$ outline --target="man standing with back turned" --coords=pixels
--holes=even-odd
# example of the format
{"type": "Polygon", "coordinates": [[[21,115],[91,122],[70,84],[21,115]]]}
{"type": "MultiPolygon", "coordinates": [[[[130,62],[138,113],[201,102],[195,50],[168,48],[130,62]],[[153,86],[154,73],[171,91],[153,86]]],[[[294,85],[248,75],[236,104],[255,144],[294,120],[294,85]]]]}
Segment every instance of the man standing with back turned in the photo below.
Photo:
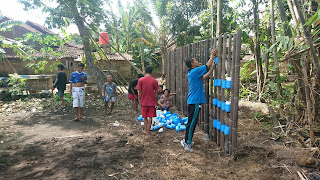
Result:
{"type": "Polygon", "coordinates": [[[159,87],[158,84],[157,80],[152,77],[151,74],[153,69],[151,66],[147,66],[145,72],[146,70],[146,74],[145,77],[139,79],[136,88],[138,91],[138,96],[140,100],[140,103],[142,107],[141,109],[142,113],[142,117],[144,118],[144,133],[148,135],[150,134],[150,130],[152,122],[152,117],[156,117],[156,111],[155,107],[157,104],[157,91],[159,87]]]}
{"type": "Polygon", "coordinates": [[[192,152],[194,150],[190,147],[193,145],[192,140],[195,129],[197,123],[199,112],[199,108],[200,104],[202,104],[206,103],[206,101],[203,86],[203,81],[201,80],[205,80],[209,77],[213,70],[215,66],[214,58],[217,54],[217,50],[212,50],[210,59],[207,63],[206,65],[200,66],[200,65],[196,58],[188,58],[184,61],[189,69],[188,76],[187,74],[189,85],[189,90],[187,102],[188,104],[188,122],[186,126],[185,140],[184,138],[181,142],[181,144],[185,150],[192,152]]]}

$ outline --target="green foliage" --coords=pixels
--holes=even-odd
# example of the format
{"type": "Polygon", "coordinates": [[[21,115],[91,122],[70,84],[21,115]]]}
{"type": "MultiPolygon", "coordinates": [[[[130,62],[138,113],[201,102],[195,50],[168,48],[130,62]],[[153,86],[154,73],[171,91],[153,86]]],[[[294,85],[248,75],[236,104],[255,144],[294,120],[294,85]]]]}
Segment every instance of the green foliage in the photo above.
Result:
{"type": "Polygon", "coordinates": [[[23,91],[27,90],[26,89],[26,80],[28,79],[24,78],[23,78],[19,75],[15,73],[16,74],[10,74],[8,80],[7,78],[7,83],[10,87],[9,92],[11,95],[12,96],[23,95],[23,91]]]}
{"type": "Polygon", "coordinates": [[[68,40],[72,43],[79,45],[83,44],[82,43],[82,42],[81,38],[79,34],[73,33],[75,34],[71,34],[68,36],[68,40]]]}
{"type": "Polygon", "coordinates": [[[250,72],[250,70],[249,65],[255,62],[254,61],[253,59],[251,60],[250,60],[243,65],[244,66],[240,68],[240,80],[244,82],[251,82],[252,76],[252,72],[250,72]]]}
{"type": "MultiPolygon", "coordinates": [[[[23,50],[21,49],[23,46],[20,42],[20,41],[15,40],[7,38],[3,37],[5,36],[0,35],[0,62],[2,59],[2,55],[6,53],[4,48],[12,48],[15,52],[19,53],[23,53],[23,50]]],[[[16,25],[22,25],[22,22],[18,21],[10,20],[6,21],[5,21],[1,23],[0,24],[0,31],[7,31],[11,30],[12,27],[16,25]]],[[[1,16],[0,18],[1,20],[1,16]]]]}
{"type": "MultiPolygon", "coordinates": [[[[71,93],[64,93],[64,96],[63,97],[66,102],[69,103],[73,102],[73,97],[69,94],[71,93]]],[[[59,96],[56,94],[55,93],[54,98],[56,101],[61,101],[59,96]]]]}
{"type": "Polygon", "coordinates": [[[272,120],[270,116],[266,114],[264,114],[260,112],[253,112],[252,114],[252,118],[253,118],[262,124],[262,128],[265,129],[269,129],[273,127],[272,120]]]}
{"type": "Polygon", "coordinates": [[[50,65],[48,70],[52,72],[55,67],[58,63],[59,62],[55,62],[56,58],[57,60],[60,55],[62,55],[65,50],[64,47],[65,42],[66,43],[67,39],[62,39],[56,35],[46,34],[31,33],[27,33],[24,38],[24,42],[29,45],[29,49],[28,52],[27,50],[28,56],[23,55],[22,57],[24,60],[28,60],[31,62],[27,64],[27,67],[35,69],[35,73],[39,73],[43,71],[47,68],[46,65],[48,64],[50,65]]]}

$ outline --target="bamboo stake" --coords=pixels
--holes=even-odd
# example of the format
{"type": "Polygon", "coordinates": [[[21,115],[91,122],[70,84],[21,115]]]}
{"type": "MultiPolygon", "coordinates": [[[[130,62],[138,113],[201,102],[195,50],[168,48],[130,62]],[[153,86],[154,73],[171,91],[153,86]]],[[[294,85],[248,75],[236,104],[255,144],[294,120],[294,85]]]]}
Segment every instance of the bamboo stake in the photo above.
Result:
{"type": "MultiPolygon", "coordinates": [[[[222,36],[220,35],[218,39],[218,56],[219,62],[217,67],[218,67],[217,79],[221,79],[221,75],[222,63],[221,64],[222,60],[222,36]]],[[[221,87],[217,87],[217,97],[218,101],[220,100],[221,102],[221,87]]],[[[220,139],[221,137],[220,130],[217,130],[217,145],[220,146],[220,139]]],[[[221,114],[220,112],[221,108],[217,108],[217,118],[219,122],[221,119],[221,114]]]]}
{"type": "Polygon", "coordinates": [[[232,145],[232,153],[237,146],[237,137],[238,119],[238,109],[239,91],[239,80],[240,64],[241,46],[241,32],[239,29],[237,32],[237,46],[235,64],[235,72],[234,77],[235,75],[234,88],[234,102],[233,107],[234,105],[233,112],[233,118],[234,122],[233,123],[233,127],[232,132],[233,130],[232,145]]]}
{"type": "MultiPolygon", "coordinates": [[[[214,70],[214,79],[217,79],[218,74],[218,70],[217,66],[218,68],[217,64],[214,70]]],[[[213,139],[217,144],[217,129],[214,128],[214,132],[213,139]]],[[[214,119],[217,119],[218,118],[217,114],[218,110],[217,112],[217,106],[212,107],[214,108],[214,119]]],[[[217,92],[217,88],[215,85],[214,87],[214,98],[218,98],[217,92]]],[[[216,38],[214,38],[214,48],[217,48],[217,43],[218,39],[216,38]]],[[[214,82],[213,83],[214,85],[214,82]]]]}
{"type": "MultiPolygon", "coordinates": [[[[227,37],[228,37],[226,33],[223,39],[223,52],[221,64],[221,80],[224,81],[225,79],[225,73],[226,65],[225,67],[226,57],[226,53],[227,37]]],[[[221,121],[221,125],[225,125],[225,119],[224,121],[225,111],[222,110],[222,104],[225,100],[225,89],[222,89],[222,87],[220,87],[221,89],[221,105],[220,112],[221,116],[220,121],[221,121]]],[[[221,147],[224,147],[225,139],[224,141],[225,136],[223,131],[220,130],[220,133],[221,147]]]]}
{"type": "MultiPolygon", "coordinates": [[[[209,105],[211,104],[211,100],[209,88],[209,84],[210,78],[206,79],[208,80],[205,80],[205,87],[206,97],[206,101],[207,103],[205,105],[206,108],[204,120],[204,130],[207,137],[209,138],[209,116],[210,112],[209,105]]],[[[209,39],[208,39],[204,41],[204,59],[206,62],[209,58],[209,39]]],[[[210,76],[211,78],[211,75],[210,76]]]]}
{"type": "MultiPolygon", "coordinates": [[[[213,98],[213,73],[211,73],[209,77],[209,137],[211,141],[213,136],[212,137],[213,128],[212,123],[213,125],[213,104],[212,106],[213,98]]],[[[213,47],[213,40],[211,37],[209,40],[209,49],[213,47]]]]}
{"type": "MultiPolygon", "coordinates": [[[[228,44],[228,51],[227,68],[227,77],[230,77],[231,61],[231,54],[232,40],[233,36],[230,34],[229,33],[228,44]]],[[[228,152],[229,152],[229,135],[225,135],[225,151],[228,152]]],[[[230,126],[229,120],[230,118],[230,113],[226,113],[226,117],[225,124],[226,126],[230,126]]],[[[227,89],[226,101],[229,101],[230,99],[230,89],[227,89]]]]}
{"type": "Polygon", "coordinates": [[[232,81],[231,88],[231,101],[230,118],[230,135],[228,136],[232,137],[230,139],[230,149],[229,153],[231,156],[233,149],[233,145],[232,147],[233,141],[233,131],[232,131],[234,124],[234,120],[233,116],[234,112],[233,113],[234,103],[234,89],[235,83],[234,85],[235,79],[235,67],[236,51],[237,45],[236,41],[237,35],[235,35],[237,34],[233,35],[233,47],[232,54],[231,71],[232,75],[231,77],[232,81]]]}

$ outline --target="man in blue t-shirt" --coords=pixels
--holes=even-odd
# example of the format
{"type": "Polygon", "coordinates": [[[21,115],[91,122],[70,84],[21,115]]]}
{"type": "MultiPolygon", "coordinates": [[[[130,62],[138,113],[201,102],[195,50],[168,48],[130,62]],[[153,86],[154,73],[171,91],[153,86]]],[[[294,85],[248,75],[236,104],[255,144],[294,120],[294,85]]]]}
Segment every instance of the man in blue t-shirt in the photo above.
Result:
{"type": "Polygon", "coordinates": [[[181,145],[185,148],[183,149],[193,152],[192,147],[191,149],[192,144],[193,146],[192,139],[197,122],[199,113],[199,108],[200,104],[202,104],[206,103],[206,101],[203,86],[203,80],[205,80],[209,77],[213,70],[215,66],[214,57],[215,57],[217,53],[217,49],[211,51],[211,55],[210,59],[207,63],[206,65],[200,66],[200,65],[196,58],[188,58],[184,61],[189,69],[188,76],[187,74],[189,85],[189,91],[187,100],[188,106],[188,122],[186,126],[186,130],[185,137],[186,138],[181,141],[181,145]]]}

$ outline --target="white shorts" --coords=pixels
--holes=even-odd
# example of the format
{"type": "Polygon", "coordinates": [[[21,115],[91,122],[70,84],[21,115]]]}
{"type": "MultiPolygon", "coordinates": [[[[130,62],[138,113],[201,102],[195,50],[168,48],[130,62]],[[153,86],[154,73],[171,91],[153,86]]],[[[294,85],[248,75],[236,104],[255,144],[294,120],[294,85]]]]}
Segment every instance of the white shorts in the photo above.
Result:
{"type": "Polygon", "coordinates": [[[115,102],[116,98],[115,97],[111,97],[107,95],[106,95],[104,99],[105,102],[115,102]]]}
{"type": "Polygon", "coordinates": [[[73,87],[72,89],[73,103],[73,107],[83,107],[84,105],[84,104],[85,88],[83,87],[73,87]]]}

